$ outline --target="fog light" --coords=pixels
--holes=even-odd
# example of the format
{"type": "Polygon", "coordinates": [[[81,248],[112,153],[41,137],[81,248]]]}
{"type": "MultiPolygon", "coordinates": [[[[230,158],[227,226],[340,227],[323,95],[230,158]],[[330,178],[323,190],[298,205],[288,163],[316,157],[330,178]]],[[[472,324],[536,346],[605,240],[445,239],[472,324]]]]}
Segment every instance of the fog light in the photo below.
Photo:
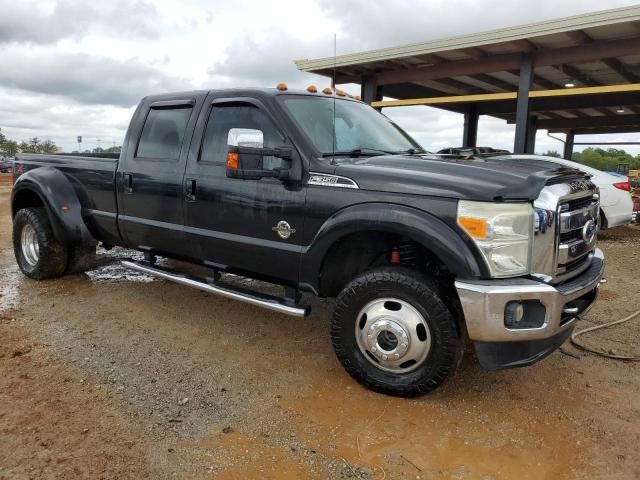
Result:
{"type": "Polygon", "coordinates": [[[539,328],[543,326],[545,321],[546,309],[544,305],[539,300],[523,300],[519,301],[511,301],[506,304],[504,314],[504,324],[506,328],[513,329],[518,329],[539,328]]]}
{"type": "Polygon", "coordinates": [[[512,301],[506,304],[505,311],[504,323],[507,328],[513,328],[517,326],[519,322],[523,319],[524,315],[524,307],[521,302],[517,301],[512,301]]]}

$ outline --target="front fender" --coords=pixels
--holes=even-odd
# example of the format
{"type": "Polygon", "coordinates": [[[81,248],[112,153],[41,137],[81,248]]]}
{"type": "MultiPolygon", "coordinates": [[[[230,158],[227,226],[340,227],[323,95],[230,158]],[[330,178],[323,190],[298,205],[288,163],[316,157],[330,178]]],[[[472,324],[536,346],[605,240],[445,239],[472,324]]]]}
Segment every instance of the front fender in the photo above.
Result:
{"type": "Polygon", "coordinates": [[[404,205],[375,202],[360,204],[338,211],[323,224],[314,237],[312,243],[303,255],[300,278],[302,283],[310,286],[317,291],[319,282],[318,280],[324,259],[333,244],[348,235],[365,231],[376,231],[402,235],[422,245],[436,256],[455,276],[465,278],[477,278],[486,275],[486,267],[479,261],[471,247],[460,234],[443,221],[430,213],[404,205]]]}
{"type": "Polygon", "coordinates": [[[57,240],[64,244],[93,244],[97,243],[87,228],[82,215],[82,207],[77,195],[71,183],[61,171],[51,167],[38,167],[20,175],[13,187],[11,199],[12,205],[12,213],[15,214],[15,206],[20,204],[21,196],[33,194],[37,195],[45,206],[54,234],[57,240]]]}

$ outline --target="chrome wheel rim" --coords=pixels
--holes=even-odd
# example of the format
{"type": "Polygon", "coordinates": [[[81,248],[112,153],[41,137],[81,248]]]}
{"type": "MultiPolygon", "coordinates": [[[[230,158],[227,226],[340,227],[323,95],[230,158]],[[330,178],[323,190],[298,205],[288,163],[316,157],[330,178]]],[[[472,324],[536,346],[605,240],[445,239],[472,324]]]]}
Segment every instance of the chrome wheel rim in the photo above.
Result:
{"type": "Polygon", "coordinates": [[[26,223],[21,232],[21,249],[24,258],[29,265],[34,266],[38,263],[39,257],[39,245],[36,232],[32,225],[26,223]]]}
{"type": "Polygon", "coordinates": [[[415,370],[425,361],[431,349],[432,337],[429,327],[423,316],[408,302],[395,298],[381,298],[368,303],[359,313],[356,319],[355,332],[358,347],[366,359],[371,363],[382,370],[394,373],[405,373],[415,370]]]}

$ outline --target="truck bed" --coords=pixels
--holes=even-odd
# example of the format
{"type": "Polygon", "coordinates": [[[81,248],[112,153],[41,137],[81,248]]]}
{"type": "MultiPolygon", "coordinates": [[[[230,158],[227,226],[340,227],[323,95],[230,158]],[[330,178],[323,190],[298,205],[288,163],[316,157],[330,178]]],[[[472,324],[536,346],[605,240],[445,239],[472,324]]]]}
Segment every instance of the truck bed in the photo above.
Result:
{"type": "Polygon", "coordinates": [[[15,173],[16,177],[34,168],[51,166],[62,172],[72,185],[82,205],[82,215],[86,222],[88,227],[96,237],[106,242],[114,241],[120,237],[117,226],[117,202],[115,188],[115,178],[120,154],[17,154],[15,164],[15,173]]]}

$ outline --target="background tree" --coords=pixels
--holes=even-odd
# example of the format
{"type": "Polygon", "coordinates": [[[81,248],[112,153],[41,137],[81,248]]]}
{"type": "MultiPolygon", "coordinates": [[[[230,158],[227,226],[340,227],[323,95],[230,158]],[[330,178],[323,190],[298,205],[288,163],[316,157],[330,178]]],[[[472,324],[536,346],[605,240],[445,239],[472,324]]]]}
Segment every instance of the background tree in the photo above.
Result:
{"type": "Polygon", "coordinates": [[[35,152],[34,152],[31,145],[25,141],[21,141],[19,145],[19,152],[24,153],[37,153],[35,152]]]}
{"type": "Polygon", "coordinates": [[[558,152],[554,150],[550,150],[546,152],[541,155],[548,156],[558,158],[562,158],[562,155],[558,152]]]}
{"type": "Polygon", "coordinates": [[[17,142],[10,140],[6,140],[1,144],[0,145],[0,152],[4,155],[9,157],[13,157],[17,154],[19,150],[17,142]]]}
{"type": "Polygon", "coordinates": [[[49,139],[47,139],[40,143],[39,151],[43,153],[56,153],[57,151],[57,147],[53,141],[49,139]]]}
{"type": "Polygon", "coordinates": [[[590,147],[580,152],[575,152],[572,157],[572,160],[597,169],[605,171],[617,171],[618,164],[629,164],[631,169],[640,169],[640,155],[634,156],[621,149],[613,148],[606,149],[590,147]]]}
{"type": "Polygon", "coordinates": [[[37,137],[33,137],[27,141],[23,141],[18,144],[15,142],[4,142],[7,144],[11,143],[11,150],[14,152],[13,155],[18,152],[27,153],[57,153],[57,147],[55,143],[50,139],[46,139],[42,141],[37,137]]]}

